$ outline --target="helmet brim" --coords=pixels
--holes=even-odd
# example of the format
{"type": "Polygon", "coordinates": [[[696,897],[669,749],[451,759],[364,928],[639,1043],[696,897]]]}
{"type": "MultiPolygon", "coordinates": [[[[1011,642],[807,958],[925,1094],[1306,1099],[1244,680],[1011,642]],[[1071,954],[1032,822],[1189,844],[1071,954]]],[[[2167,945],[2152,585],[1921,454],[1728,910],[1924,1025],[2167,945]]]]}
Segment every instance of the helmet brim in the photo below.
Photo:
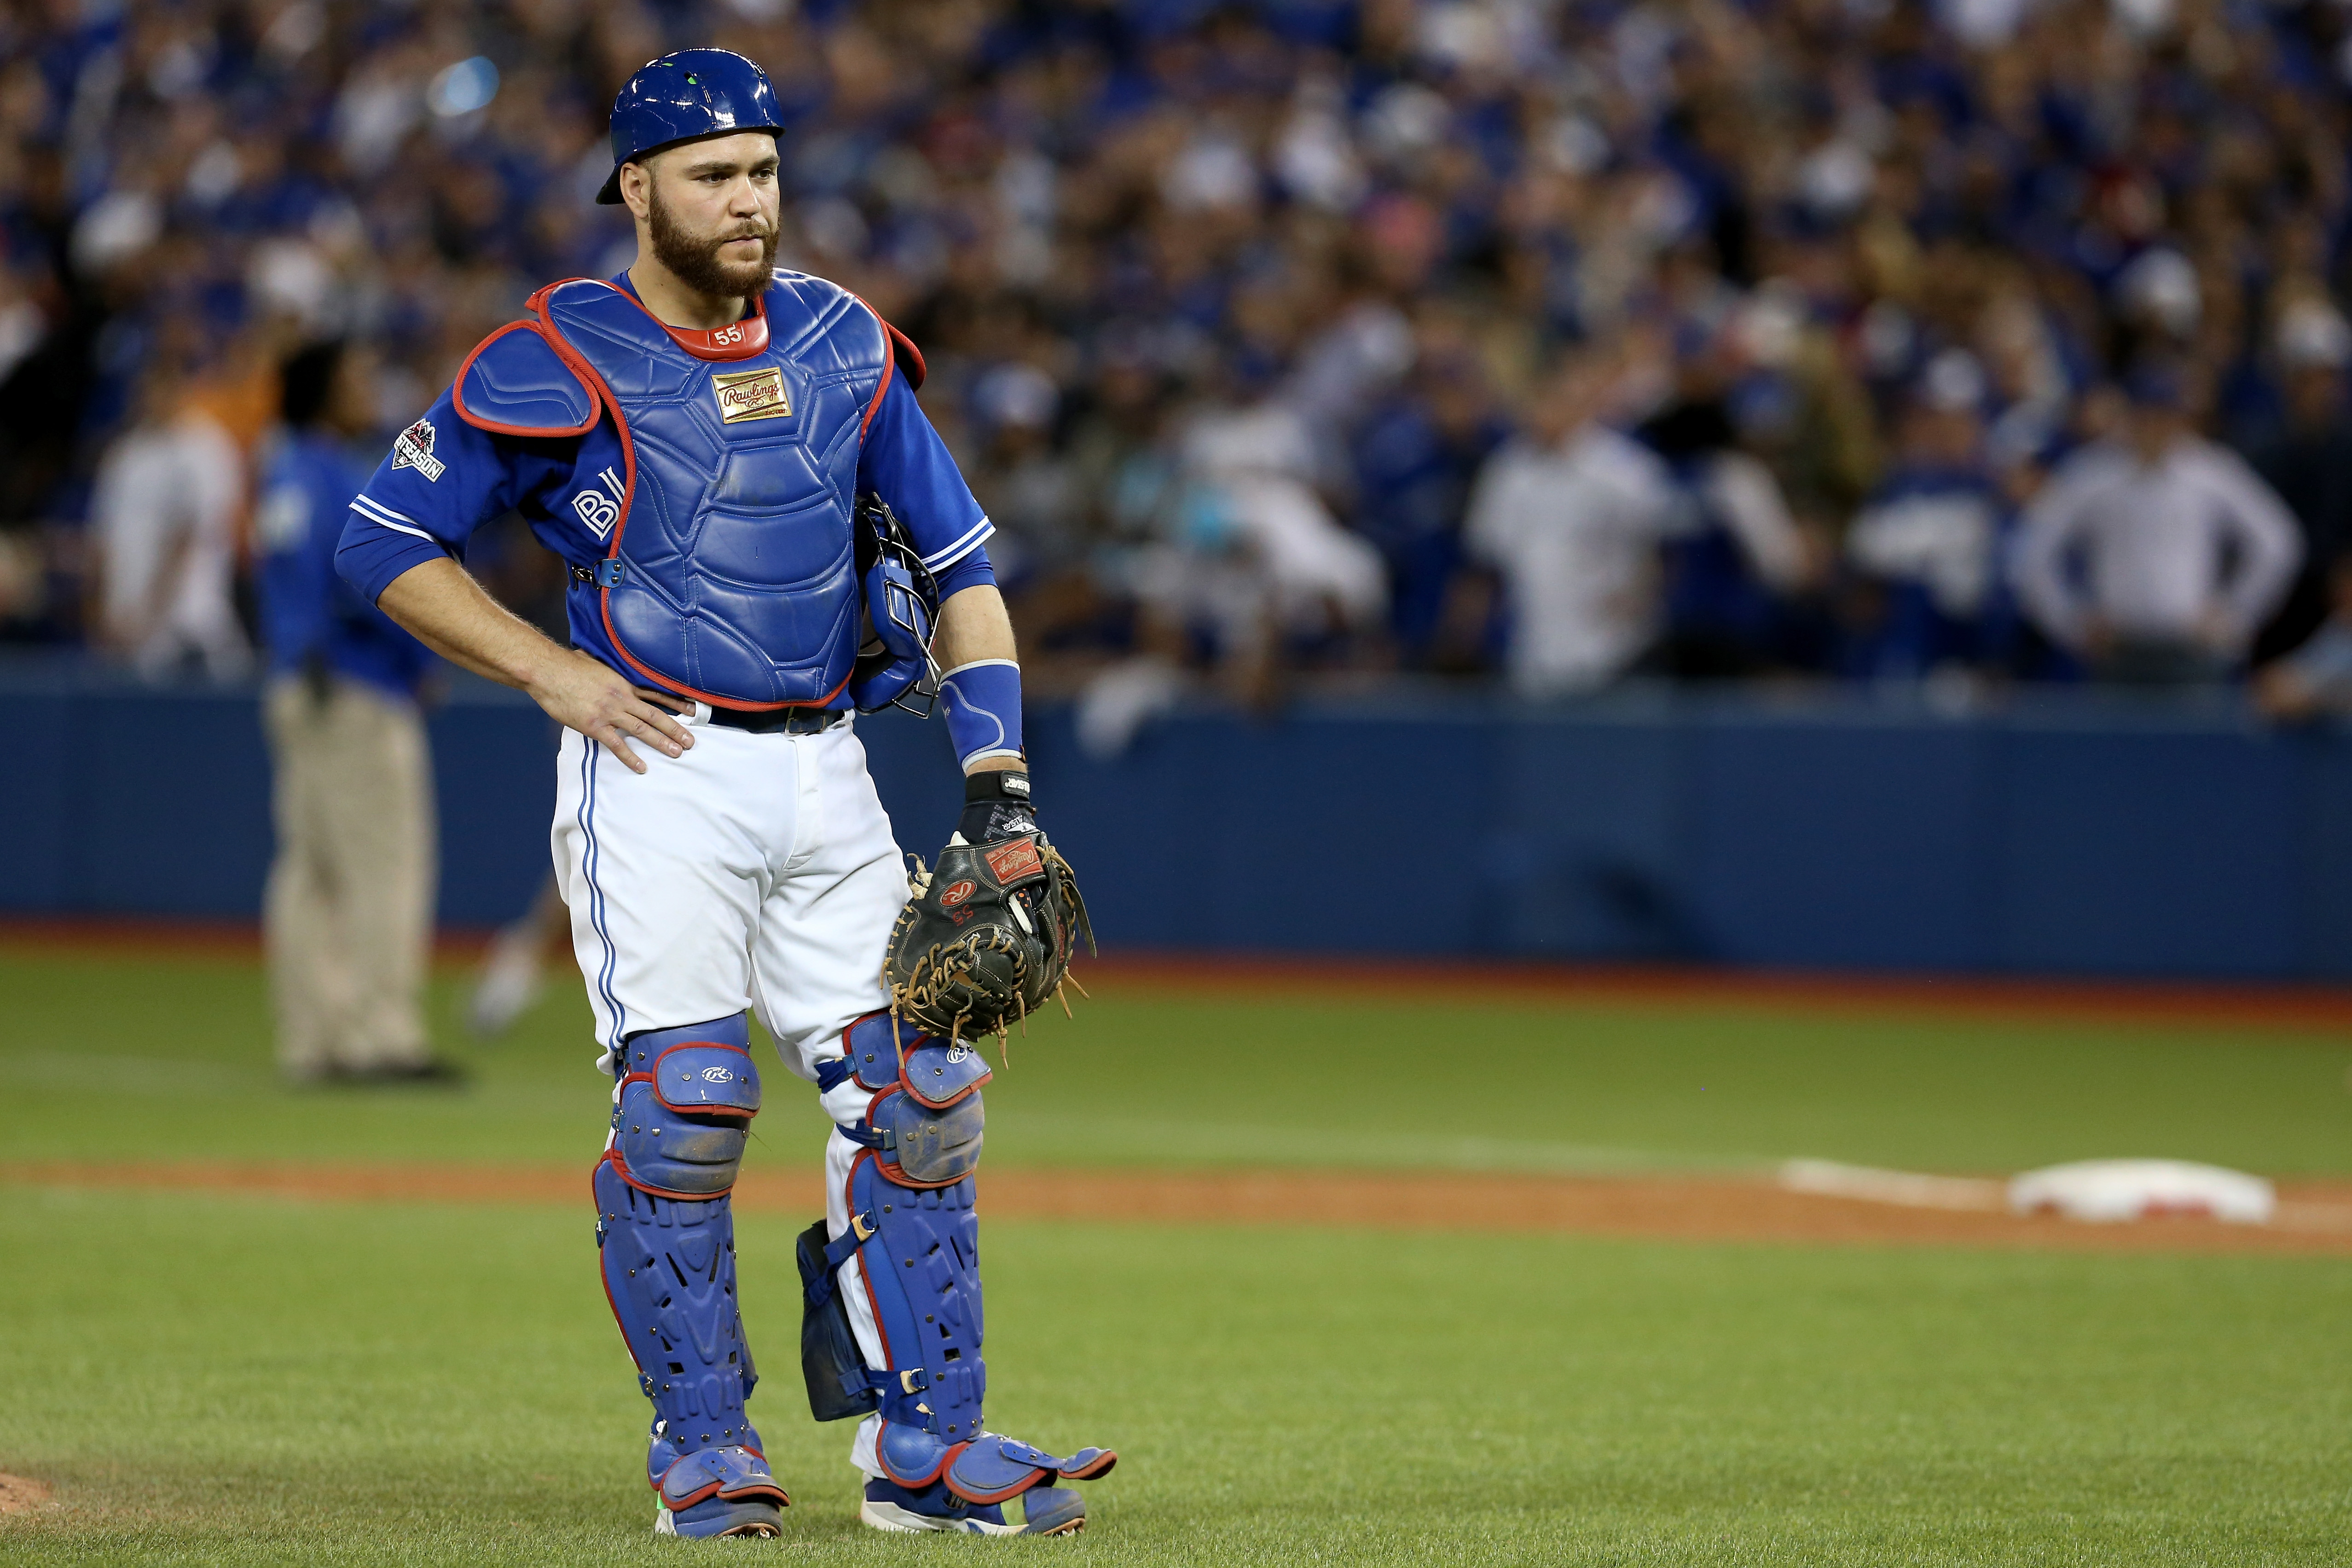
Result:
{"type": "Polygon", "coordinates": [[[682,138],[641,150],[616,163],[595,196],[595,204],[602,205],[622,204],[618,178],[621,168],[629,162],[640,162],[662,152],[699,141],[740,134],[764,131],[779,142],[783,133],[782,128],[770,126],[746,126],[722,129],[694,136],[682,138]]]}

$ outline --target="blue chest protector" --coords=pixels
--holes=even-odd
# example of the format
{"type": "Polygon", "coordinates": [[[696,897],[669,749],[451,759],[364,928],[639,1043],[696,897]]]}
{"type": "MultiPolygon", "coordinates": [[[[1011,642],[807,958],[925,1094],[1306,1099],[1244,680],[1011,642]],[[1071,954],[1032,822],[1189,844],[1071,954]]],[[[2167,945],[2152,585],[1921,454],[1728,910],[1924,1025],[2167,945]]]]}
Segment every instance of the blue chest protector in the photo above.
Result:
{"type": "Polygon", "coordinates": [[[689,350],[625,290],[596,279],[572,279],[542,288],[530,302],[536,319],[515,323],[483,342],[458,374],[455,402],[461,418],[493,434],[531,437],[581,436],[609,422],[622,451],[621,488],[605,559],[595,573],[606,630],[622,658],[649,682],[717,706],[751,709],[829,703],[854,672],[861,602],[852,512],[862,436],[893,371],[896,337],[864,303],[831,282],[780,270],[752,316],[689,350]]]}

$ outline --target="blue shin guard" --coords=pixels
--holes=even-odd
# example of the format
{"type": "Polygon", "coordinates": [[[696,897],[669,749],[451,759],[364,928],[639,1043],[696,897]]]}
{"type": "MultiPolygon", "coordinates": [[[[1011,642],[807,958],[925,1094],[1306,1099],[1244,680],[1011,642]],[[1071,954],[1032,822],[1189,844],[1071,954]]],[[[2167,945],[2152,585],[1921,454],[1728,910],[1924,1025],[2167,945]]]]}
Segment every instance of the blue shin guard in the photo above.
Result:
{"type": "Polygon", "coordinates": [[[744,1406],[758,1378],[743,1333],[738,1299],[730,1193],[761,1092],[743,1017],[635,1036],[624,1046],[610,1147],[594,1173],[602,1270],[606,1293],[656,1413],[647,1477],[658,1498],[657,1532],[685,1536],[777,1533],[788,1498],[770,1473],[744,1406]]]}
{"type": "MultiPolygon", "coordinates": [[[[824,1249],[828,1271],[853,1257],[881,1343],[886,1367],[862,1370],[882,1419],[875,1448],[891,1507],[936,1519],[1002,1524],[979,1512],[1059,1479],[1088,1479],[1109,1472],[1116,1454],[1091,1447],[1066,1458],[985,1429],[986,1377],[973,1174],[982,1145],[981,1088],[989,1071],[974,1051],[904,1030],[884,1014],[852,1026],[847,1062],[826,1065],[834,1083],[852,1074],[877,1094],[858,1124],[842,1132],[865,1146],[846,1178],[849,1229],[824,1249]]],[[[1065,1492],[1044,1510],[1065,1531],[1083,1521],[1083,1507],[1065,1492]]],[[[883,1526],[964,1530],[966,1522],[883,1526]]]]}

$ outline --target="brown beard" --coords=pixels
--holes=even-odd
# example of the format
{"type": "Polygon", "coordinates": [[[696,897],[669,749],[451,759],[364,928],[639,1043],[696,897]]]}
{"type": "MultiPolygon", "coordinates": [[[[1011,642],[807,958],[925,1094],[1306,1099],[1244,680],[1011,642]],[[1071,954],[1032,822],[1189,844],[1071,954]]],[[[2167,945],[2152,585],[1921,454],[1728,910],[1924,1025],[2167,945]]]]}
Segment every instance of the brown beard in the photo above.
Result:
{"type": "Polygon", "coordinates": [[[779,235],[773,227],[761,234],[740,230],[716,238],[697,237],[680,227],[660,197],[656,187],[647,189],[649,234],[656,259],[690,289],[711,298],[747,298],[761,293],[769,282],[779,244],[779,235]],[[720,260],[718,253],[723,246],[743,237],[758,237],[761,243],[761,256],[756,263],[731,263],[720,260]]]}

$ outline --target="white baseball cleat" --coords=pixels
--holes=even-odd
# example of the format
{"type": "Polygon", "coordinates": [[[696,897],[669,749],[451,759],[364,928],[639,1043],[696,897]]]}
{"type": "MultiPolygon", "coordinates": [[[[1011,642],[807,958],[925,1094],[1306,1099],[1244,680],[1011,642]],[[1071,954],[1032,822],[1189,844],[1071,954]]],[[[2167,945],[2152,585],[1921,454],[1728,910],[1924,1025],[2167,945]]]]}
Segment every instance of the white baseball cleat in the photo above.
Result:
{"type": "Polygon", "coordinates": [[[1066,1489],[1038,1487],[1021,1495],[1023,1519],[1018,1522],[1006,1521],[1002,1504],[975,1505],[957,1496],[940,1482],[914,1491],[877,1477],[867,1481],[860,1515],[863,1522],[871,1528],[893,1533],[955,1532],[993,1536],[1054,1536],[1079,1534],[1086,1525],[1085,1503],[1077,1492],[1066,1489]]]}

